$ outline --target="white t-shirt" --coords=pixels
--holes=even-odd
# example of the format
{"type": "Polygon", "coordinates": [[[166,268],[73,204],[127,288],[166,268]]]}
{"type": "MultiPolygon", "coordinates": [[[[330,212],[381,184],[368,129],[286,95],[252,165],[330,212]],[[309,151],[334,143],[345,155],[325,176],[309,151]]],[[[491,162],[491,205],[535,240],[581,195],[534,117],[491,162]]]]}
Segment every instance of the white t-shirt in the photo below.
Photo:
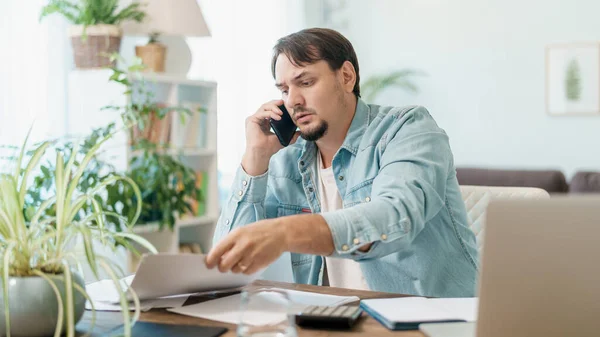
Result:
{"type": "MultiPolygon", "coordinates": [[[[365,290],[369,290],[368,286],[362,273],[359,263],[350,259],[326,257],[325,262],[327,266],[327,274],[330,286],[336,287],[365,290]]],[[[319,181],[318,188],[321,205],[321,213],[336,211],[343,208],[343,202],[338,190],[332,168],[332,166],[324,169],[320,152],[317,152],[317,176],[319,181]]]]}

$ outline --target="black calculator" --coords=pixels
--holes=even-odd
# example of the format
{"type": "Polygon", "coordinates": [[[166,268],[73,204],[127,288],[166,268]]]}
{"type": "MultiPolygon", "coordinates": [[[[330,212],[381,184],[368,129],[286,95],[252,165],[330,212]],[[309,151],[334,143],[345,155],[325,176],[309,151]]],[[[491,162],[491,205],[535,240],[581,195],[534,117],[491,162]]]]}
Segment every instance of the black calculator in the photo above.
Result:
{"type": "Polygon", "coordinates": [[[359,317],[361,316],[362,310],[359,306],[308,306],[300,313],[295,315],[295,320],[297,325],[302,327],[318,329],[330,329],[334,330],[343,329],[351,329],[359,317]]]}

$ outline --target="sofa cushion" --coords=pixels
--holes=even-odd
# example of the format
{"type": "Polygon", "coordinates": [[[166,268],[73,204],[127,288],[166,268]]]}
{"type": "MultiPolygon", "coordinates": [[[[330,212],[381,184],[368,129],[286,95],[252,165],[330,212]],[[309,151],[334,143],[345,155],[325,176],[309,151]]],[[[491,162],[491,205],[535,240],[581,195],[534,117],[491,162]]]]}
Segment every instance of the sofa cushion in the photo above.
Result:
{"type": "Polygon", "coordinates": [[[600,193],[600,172],[588,172],[580,171],[575,174],[571,180],[569,188],[569,193],[600,193]]]}
{"type": "Polygon", "coordinates": [[[464,167],[456,169],[457,173],[457,178],[460,185],[494,186],[534,187],[543,189],[550,193],[567,193],[569,189],[565,176],[561,171],[553,170],[513,170],[499,169],[471,168],[464,167]]]}

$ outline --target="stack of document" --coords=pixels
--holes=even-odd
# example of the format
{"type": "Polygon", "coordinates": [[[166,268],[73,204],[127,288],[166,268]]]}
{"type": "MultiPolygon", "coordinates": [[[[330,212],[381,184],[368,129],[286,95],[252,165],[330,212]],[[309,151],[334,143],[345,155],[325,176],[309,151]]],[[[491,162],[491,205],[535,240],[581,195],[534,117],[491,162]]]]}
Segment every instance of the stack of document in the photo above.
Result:
{"type": "MultiPolygon", "coordinates": [[[[221,273],[216,268],[208,269],[205,264],[205,256],[200,254],[160,254],[144,255],[135,274],[120,280],[121,291],[126,291],[126,295],[130,305],[130,310],[133,310],[132,297],[129,288],[133,290],[139,298],[142,310],[148,310],[154,308],[172,308],[182,306],[191,294],[225,291],[242,287],[253,281],[258,275],[250,275],[227,273],[221,273]]],[[[103,280],[86,285],[86,290],[90,296],[96,310],[116,311],[121,310],[119,293],[112,280],[103,280]]],[[[86,308],[91,309],[92,305],[88,301],[86,308]]]]}
{"type": "MultiPolygon", "coordinates": [[[[238,324],[241,316],[241,294],[237,294],[196,304],[167,310],[179,314],[213,320],[227,323],[238,324]]],[[[286,290],[275,288],[270,288],[287,292],[291,303],[289,310],[289,314],[298,313],[310,305],[325,306],[337,306],[359,301],[359,298],[355,296],[338,296],[291,290],[286,290]]],[[[259,325],[276,324],[286,319],[288,313],[281,311],[280,299],[276,294],[266,291],[259,294],[260,298],[260,311],[255,308],[252,312],[252,320],[249,324],[259,325]]]]}
{"type": "MultiPolygon", "coordinates": [[[[122,309],[120,302],[119,294],[112,280],[108,279],[86,284],[86,290],[92,302],[86,301],[86,310],[111,311],[121,311],[122,309]]],[[[172,296],[153,299],[140,300],[140,311],[147,311],[153,308],[172,308],[182,306],[188,298],[188,295],[183,295],[179,296],[172,296]]],[[[135,275],[120,279],[121,290],[126,292],[132,281],[135,275]]],[[[128,306],[131,311],[135,310],[135,306],[132,301],[128,301],[128,306]]]]}

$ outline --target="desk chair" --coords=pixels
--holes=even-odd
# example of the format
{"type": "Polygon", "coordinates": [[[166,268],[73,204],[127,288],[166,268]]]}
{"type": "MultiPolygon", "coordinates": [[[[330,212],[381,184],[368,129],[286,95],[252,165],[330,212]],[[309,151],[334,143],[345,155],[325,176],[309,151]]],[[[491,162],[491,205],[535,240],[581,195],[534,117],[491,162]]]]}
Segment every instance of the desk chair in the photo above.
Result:
{"type": "Polygon", "coordinates": [[[495,199],[546,199],[550,197],[549,193],[542,189],[529,187],[501,187],[460,185],[460,189],[467,211],[468,225],[474,233],[476,237],[477,246],[480,254],[483,246],[483,234],[485,227],[486,210],[490,200],[495,199]]]}

